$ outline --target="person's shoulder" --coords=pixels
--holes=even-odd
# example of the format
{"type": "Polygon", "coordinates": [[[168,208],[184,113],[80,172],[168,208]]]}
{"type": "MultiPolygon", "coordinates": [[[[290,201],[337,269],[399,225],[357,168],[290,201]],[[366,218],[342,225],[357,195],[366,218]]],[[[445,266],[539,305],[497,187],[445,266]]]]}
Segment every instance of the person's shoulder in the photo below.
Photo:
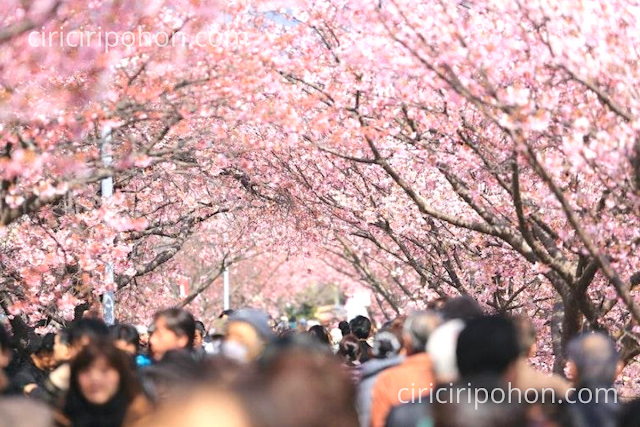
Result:
{"type": "Polygon", "coordinates": [[[428,400],[424,400],[420,402],[411,402],[394,406],[390,411],[385,424],[386,427],[417,426],[421,420],[430,418],[431,407],[428,400]]]}
{"type": "MultiPolygon", "coordinates": [[[[396,365],[388,368],[384,370],[379,373],[375,382],[376,386],[380,384],[385,384],[390,381],[393,381],[393,378],[398,375],[401,370],[401,365],[396,365]]],[[[385,385],[380,387],[386,387],[385,385]]]]}

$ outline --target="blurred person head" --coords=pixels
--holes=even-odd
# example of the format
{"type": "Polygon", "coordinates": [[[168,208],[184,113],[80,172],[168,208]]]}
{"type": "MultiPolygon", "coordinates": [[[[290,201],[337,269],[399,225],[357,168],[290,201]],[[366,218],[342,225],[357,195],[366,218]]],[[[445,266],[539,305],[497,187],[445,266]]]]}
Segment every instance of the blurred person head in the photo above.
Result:
{"type": "Polygon", "coordinates": [[[150,336],[149,331],[147,327],[143,325],[136,325],[135,327],[137,332],[139,336],[139,347],[143,347],[144,348],[148,346],[150,336]]]}
{"type": "Polygon", "coordinates": [[[600,332],[587,332],[576,336],[568,343],[567,352],[568,366],[570,375],[576,384],[583,387],[611,387],[615,379],[622,369],[623,366],[619,359],[613,340],[605,334],[600,332]]]}
{"type": "Polygon", "coordinates": [[[351,333],[361,340],[365,340],[368,339],[371,333],[371,329],[372,327],[370,319],[362,315],[358,315],[353,319],[349,322],[349,326],[351,333]]]}
{"type": "Polygon", "coordinates": [[[459,380],[459,374],[457,365],[456,350],[458,337],[465,325],[462,320],[456,319],[445,322],[436,328],[432,333],[428,340],[426,349],[430,357],[433,364],[433,368],[437,383],[445,384],[459,380]]]}
{"type": "Polygon", "coordinates": [[[533,357],[536,351],[536,330],[530,318],[523,316],[516,316],[511,319],[516,329],[519,347],[521,356],[526,358],[533,357]]]}
{"type": "Polygon", "coordinates": [[[451,298],[443,305],[442,312],[443,320],[446,321],[455,319],[459,319],[465,321],[471,320],[480,317],[484,315],[483,311],[479,304],[472,298],[467,295],[451,298]]]}
{"type": "Polygon", "coordinates": [[[384,359],[396,356],[400,353],[404,346],[403,335],[404,321],[405,323],[406,317],[404,316],[399,316],[394,319],[386,323],[383,327],[374,337],[372,352],[372,357],[379,359],[384,359]]]}
{"type": "Polygon", "coordinates": [[[273,332],[269,324],[269,318],[267,314],[259,310],[248,308],[243,308],[232,313],[229,317],[226,327],[225,342],[223,345],[223,352],[232,352],[240,360],[251,361],[255,360],[260,356],[266,345],[273,337],[273,332]]]}
{"type": "Polygon", "coordinates": [[[329,346],[331,346],[331,340],[326,330],[323,326],[319,325],[315,325],[308,329],[308,335],[322,344],[329,346]]]}
{"type": "Polygon", "coordinates": [[[397,356],[400,352],[402,345],[396,335],[387,330],[382,330],[375,335],[372,351],[373,357],[377,359],[385,359],[397,356]]]}
{"type": "Polygon", "coordinates": [[[201,381],[203,377],[203,370],[200,363],[194,358],[192,352],[188,350],[169,350],[164,355],[161,360],[143,370],[143,382],[147,394],[154,402],[165,402],[175,398],[201,381]]]}
{"type": "Polygon", "coordinates": [[[341,332],[343,337],[350,334],[351,332],[349,322],[345,321],[340,321],[338,325],[338,328],[341,332]]]}
{"type": "Polygon", "coordinates": [[[153,329],[149,340],[151,350],[153,357],[156,361],[161,360],[167,351],[185,349],[189,350],[193,348],[196,327],[194,317],[187,311],[180,308],[170,308],[157,312],[154,317],[153,329]]]}
{"type": "Polygon", "coordinates": [[[0,399],[0,427],[50,427],[54,425],[54,418],[53,411],[45,404],[40,402],[35,399],[26,399],[21,396],[7,396],[0,399]]]}
{"type": "Polygon", "coordinates": [[[29,346],[27,347],[27,351],[30,355],[30,357],[36,367],[42,371],[50,371],[55,367],[56,361],[54,356],[55,336],[57,334],[49,333],[42,337],[38,337],[30,342],[29,346]]]}
{"type": "Polygon", "coordinates": [[[435,427],[520,427],[528,425],[528,422],[524,405],[508,400],[508,391],[500,377],[490,376],[480,376],[468,381],[457,383],[436,398],[433,411],[435,427]],[[500,401],[503,395],[505,400],[500,401]]]}
{"type": "MultiPolygon", "coordinates": [[[[354,402],[355,398],[355,388],[347,372],[327,349],[302,334],[290,338],[285,342],[275,345],[259,366],[259,375],[256,382],[249,382],[244,393],[253,420],[265,427],[318,427],[322,426],[343,427],[358,425],[354,402]]],[[[358,338],[351,336],[354,341],[354,348],[358,348],[358,338]]]]}
{"type": "Polygon", "coordinates": [[[410,314],[406,319],[403,326],[403,342],[407,355],[411,355],[421,353],[426,351],[426,345],[430,335],[438,326],[441,322],[441,318],[437,313],[430,311],[419,311],[410,314]]]}
{"type": "Polygon", "coordinates": [[[204,344],[204,338],[206,335],[206,329],[202,321],[197,320],[195,323],[196,328],[195,331],[194,343],[193,346],[197,348],[198,347],[202,347],[204,344]]]}
{"type": "Polygon", "coordinates": [[[337,355],[342,358],[343,362],[347,364],[353,364],[360,360],[361,352],[360,340],[353,334],[349,334],[343,338],[340,342],[338,351],[337,355]]]}
{"type": "Polygon", "coordinates": [[[135,376],[131,370],[128,356],[120,350],[114,347],[110,340],[93,341],[83,348],[76,356],[71,363],[70,386],[64,402],[63,412],[73,426],[116,425],[121,425],[130,403],[142,392],[135,376]]]}
{"type": "Polygon", "coordinates": [[[138,352],[140,344],[140,338],[136,328],[132,325],[126,324],[117,324],[110,331],[110,335],[113,340],[115,347],[131,355],[136,355],[138,352]]]}
{"type": "Polygon", "coordinates": [[[501,316],[485,316],[468,321],[459,334],[456,349],[456,358],[460,375],[462,379],[482,375],[491,375],[502,378],[506,381],[513,381],[515,377],[515,365],[520,353],[515,327],[511,321],[501,316]]]}
{"type": "Polygon", "coordinates": [[[88,317],[72,322],[68,329],[68,341],[70,349],[70,358],[74,357],[87,345],[92,342],[101,340],[109,336],[109,330],[107,325],[102,320],[92,317],[88,317]]]}
{"type": "Polygon", "coordinates": [[[327,355],[332,355],[330,348],[315,339],[308,334],[291,331],[290,333],[279,336],[271,340],[264,350],[263,355],[259,362],[259,366],[264,366],[270,363],[273,359],[278,357],[285,352],[291,350],[302,351],[306,353],[322,354],[327,355]]]}

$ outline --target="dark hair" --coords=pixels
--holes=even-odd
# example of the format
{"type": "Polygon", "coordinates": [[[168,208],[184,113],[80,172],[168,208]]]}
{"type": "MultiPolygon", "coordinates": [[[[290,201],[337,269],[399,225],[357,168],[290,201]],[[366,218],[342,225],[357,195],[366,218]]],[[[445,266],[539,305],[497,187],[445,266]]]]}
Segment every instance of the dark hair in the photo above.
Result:
{"type": "Polygon", "coordinates": [[[357,316],[349,322],[350,329],[352,334],[358,338],[364,340],[368,338],[371,332],[371,321],[367,317],[359,315],[357,316]]]}
{"type": "Polygon", "coordinates": [[[467,321],[483,316],[484,314],[481,307],[474,299],[469,296],[460,296],[448,300],[444,305],[442,311],[443,320],[446,321],[456,319],[467,321]]]}
{"type": "Polygon", "coordinates": [[[323,344],[329,346],[331,345],[331,341],[328,334],[326,330],[323,326],[319,325],[314,325],[308,330],[308,334],[314,339],[323,344]]]}
{"type": "Polygon", "coordinates": [[[126,342],[128,344],[134,344],[137,353],[139,348],[140,340],[139,334],[134,326],[129,324],[118,324],[111,328],[110,335],[114,341],[118,340],[126,342]]]}
{"type": "Polygon", "coordinates": [[[171,331],[178,336],[186,336],[188,339],[187,348],[192,348],[195,336],[196,323],[192,314],[185,310],[180,308],[170,308],[157,312],[154,316],[154,322],[160,318],[164,318],[166,322],[166,327],[171,331]]]}
{"type": "Polygon", "coordinates": [[[308,334],[300,333],[290,330],[271,340],[267,344],[261,357],[258,362],[258,367],[264,367],[282,355],[283,353],[291,351],[300,351],[308,353],[321,354],[333,354],[327,346],[322,344],[317,340],[313,338],[308,334]]]}
{"type": "Polygon", "coordinates": [[[64,402],[63,411],[74,427],[118,425],[122,425],[128,407],[135,397],[140,394],[141,388],[136,377],[131,370],[130,358],[123,352],[114,347],[110,341],[102,339],[91,343],[82,350],[71,363],[71,372],[69,389],[64,402]],[[95,405],[87,401],[80,388],[78,380],[79,374],[87,370],[99,358],[105,358],[108,364],[118,372],[120,381],[118,390],[111,400],[103,405],[95,405]]]}
{"type": "MultiPolygon", "coordinates": [[[[355,387],[347,372],[326,347],[315,342],[306,334],[295,334],[287,347],[282,347],[267,360],[261,363],[258,375],[253,375],[240,391],[241,399],[245,402],[248,414],[254,425],[264,427],[324,427],[329,425],[333,427],[350,427],[358,424],[355,406],[355,387]],[[295,403],[292,407],[292,396],[296,396],[295,403]],[[319,347],[325,350],[318,351],[319,347]]],[[[358,339],[352,336],[355,341],[355,347],[358,348],[358,339]]]]}
{"type": "Polygon", "coordinates": [[[345,361],[349,363],[353,363],[360,359],[361,353],[361,349],[359,339],[354,334],[350,334],[342,338],[339,344],[339,348],[337,354],[342,357],[345,361]]]}
{"type": "Polygon", "coordinates": [[[536,331],[531,319],[524,316],[515,316],[511,319],[516,330],[520,352],[521,356],[528,356],[532,348],[536,342],[536,331]]]}
{"type": "Polygon", "coordinates": [[[196,320],[195,323],[195,327],[197,331],[200,331],[203,337],[206,335],[206,329],[202,321],[196,320]]]}
{"type": "Polygon", "coordinates": [[[55,339],[55,333],[49,333],[43,336],[38,335],[34,333],[32,336],[30,336],[28,344],[25,349],[25,353],[29,355],[35,355],[47,353],[52,353],[55,339]]]}
{"type": "Polygon", "coordinates": [[[339,328],[341,332],[343,337],[351,333],[351,329],[348,321],[341,321],[340,323],[339,321],[338,328],[339,328]]]}
{"type": "Polygon", "coordinates": [[[33,354],[39,355],[45,353],[53,353],[54,349],[55,337],[55,333],[47,333],[44,337],[40,338],[39,341],[34,349],[33,354]]]}
{"type": "Polygon", "coordinates": [[[466,326],[461,332],[458,338],[456,353],[458,368],[462,378],[478,375],[503,375],[507,369],[518,357],[520,353],[515,328],[510,320],[500,316],[486,316],[468,322],[466,326]]]}
{"type": "Polygon", "coordinates": [[[72,323],[68,330],[68,335],[69,345],[73,346],[81,341],[85,337],[92,341],[100,340],[102,338],[108,337],[109,333],[109,330],[106,324],[101,320],[93,318],[83,318],[72,323]]]}
{"type": "Polygon", "coordinates": [[[491,376],[480,376],[471,378],[452,385],[446,394],[444,400],[435,402],[432,410],[434,425],[438,426],[457,427],[475,426],[480,427],[510,427],[527,425],[526,406],[516,401],[511,404],[511,399],[498,402],[494,397],[495,392],[499,390],[498,396],[508,396],[510,391],[504,385],[499,377],[491,376]],[[460,396],[460,392],[466,392],[466,398],[456,399],[452,396],[460,396]],[[446,397],[451,396],[451,401],[446,397]]]}
{"type": "Polygon", "coordinates": [[[12,349],[12,341],[11,337],[2,324],[0,322],[0,351],[6,352],[7,351],[11,349],[12,349]]]}
{"type": "Polygon", "coordinates": [[[70,343],[70,336],[69,329],[67,328],[63,328],[57,332],[56,336],[61,344],[65,345],[69,345],[70,343]]]}

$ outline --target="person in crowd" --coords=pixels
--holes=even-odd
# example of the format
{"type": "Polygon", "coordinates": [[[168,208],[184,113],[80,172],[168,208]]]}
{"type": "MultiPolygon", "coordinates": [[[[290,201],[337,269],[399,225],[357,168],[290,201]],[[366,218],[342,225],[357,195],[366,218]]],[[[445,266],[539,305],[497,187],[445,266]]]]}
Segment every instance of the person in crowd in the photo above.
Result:
{"type": "Polygon", "coordinates": [[[456,350],[456,357],[460,376],[462,381],[483,375],[488,375],[502,378],[505,384],[515,380],[517,372],[516,363],[520,355],[520,349],[515,327],[511,321],[501,316],[484,316],[468,322],[459,335],[456,350]]]}
{"type": "Polygon", "coordinates": [[[183,389],[187,389],[198,383],[202,375],[202,369],[201,364],[204,360],[193,356],[193,352],[181,349],[167,351],[162,358],[162,359],[141,370],[141,379],[145,393],[154,403],[161,404],[175,398],[183,389]]]}
{"type": "MultiPolygon", "coordinates": [[[[353,383],[334,355],[324,345],[320,345],[305,334],[297,334],[275,341],[265,350],[265,356],[258,365],[259,369],[253,379],[242,385],[241,394],[255,426],[266,427],[351,427],[357,425],[357,416],[354,405],[355,391],[353,383]]],[[[352,347],[356,352],[359,347],[357,338],[352,336],[352,347]]]]}
{"type": "Polygon", "coordinates": [[[3,394],[10,384],[5,372],[5,370],[9,365],[11,361],[12,355],[12,348],[11,337],[6,330],[0,322],[0,395],[3,394]]]}
{"type": "Polygon", "coordinates": [[[35,399],[14,395],[0,398],[0,427],[52,427],[54,424],[54,418],[52,409],[45,404],[35,399]]]}
{"type": "Polygon", "coordinates": [[[329,336],[331,344],[331,348],[333,353],[336,354],[339,348],[339,344],[343,337],[343,334],[337,327],[330,329],[329,336]]]}
{"type": "Polygon", "coordinates": [[[373,358],[362,365],[361,370],[361,378],[357,388],[357,399],[356,406],[361,427],[368,427],[370,418],[372,394],[373,388],[378,377],[383,371],[391,367],[396,366],[404,360],[404,356],[400,354],[403,347],[403,339],[402,334],[405,317],[401,315],[386,325],[375,335],[372,352],[373,358]]]}
{"type": "Polygon", "coordinates": [[[229,317],[226,327],[225,341],[222,348],[224,354],[232,358],[243,361],[248,362],[254,361],[259,358],[264,349],[266,344],[273,338],[273,332],[269,325],[269,317],[262,311],[250,308],[244,308],[233,312],[229,317]]]}
{"type": "Polygon", "coordinates": [[[140,346],[140,338],[136,328],[132,325],[126,324],[119,324],[114,326],[109,331],[115,347],[134,357],[138,354],[140,346]]]}
{"type": "MultiPolygon", "coordinates": [[[[452,319],[438,326],[430,336],[427,343],[427,352],[432,362],[435,381],[434,393],[439,387],[447,387],[459,379],[456,357],[457,338],[465,325],[461,319],[452,319]]],[[[422,419],[428,419],[431,415],[431,400],[426,399],[418,402],[409,402],[392,408],[386,421],[386,427],[416,426],[422,419]]]]}
{"type": "Polygon", "coordinates": [[[226,320],[234,313],[234,310],[232,309],[226,309],[228,310],[223,310],[218,317],[219,319],[226,320]]]}
{"type": "Polygon", "coordinates": [[[459,319],[465,322],[481,317],[484,315],[483,311],[479,304],[471,297],[467,295],[456,297],[447,300],[444,304],[442,310],[442,317],[445,322],[450,320],[459,319]]]}
{"type": "Polygon", "coordinates": [[[527,359],[535,355],[536,347],[536,333],[534,325],[529,318],[522,316],[518,316],[512,318],[517,334],[520,353],[516,367],[517,371],[516,380],[514,387],[523,391],[530,390],[536,390],[541,392],[545,389],[553,389],[557,396],[564,396],[570,387],[569,382],[557,375],[546,375],[534,369],[527,359]]]}
{"type": "Polygon", "coordinates": [[[148,352],[149,342],[150,335],[147,327],[143,325],[135,325],[136,331],[138,332],[139,338],[139,348],[141,353],[145,353],[148,352]]]}
{"type": "Polygon", "coordinates": [[[109,330],[106,324],[101,320],[96,318],[88,317],[73,322],[69,328],[68,340],[70,348],[71,359],[87,345],[93,341],[102,339],[109,336],[109,330]]]}
{"type": "Polygon", "coordinates": [[[508,391],[499,377],[491,376],[480,376],[470,383],[463,381],[454,384],[447,390],[448,394],[443,392],[441,400],[434,400],[434,417],[433,422],[424,422],[418,425],[432,425],[436,427],[521,427],[529,425],[525,406],[516,401],[496,401],[493,396],[500,396],[508,391]]]}
{"type": "Polygon", "coordinates": [[[47,405],[34,399],[28,399],[19,395],[12,395],[8,389],[10,385],[9,381],[4,371],[10,363],[12,355],[12,338],[0,322],[0,427],[51,427],[53,424],[53,414],[47,405]]]}
{"type": "Polygon", "coordinates": [[[483,316],[467,319],[464,327],[459,333],[456,346],[456,358],[460,380],[450,385],[446,385],[435,390],[437,399],[433,400],[433,408],[423,404],[422,408],[427,409],[419,423],[437,426],[458,427],[471,425],[485,427],[499,426],[504,427],[519,427],[528,423],[525,408],[517,399],[507,400],[508,389],[506,384],[515,379],[516,365],[520,352],[515,328],[511,320],[498,316],[483,316]],[[491,396],[505,394],[504,402],[494,402],[491,396]]]}
{"type": "Polygon", "coordinates": [[[70,334],[68,328],[63,328],[58,331],[55,335],[53,351],[54,364],[56,367],[70,360],[72,353],[72,349],[70,343],[70,334]]]}
{"type": "Polygon", "coordinates": [[[361,376],[360,370],[361,362],[360,363],[362,347],[360,345],[360,340],[355,335],[351,334],[346,336],[341,340],[337,354],[337,355],[342,361],[343,365],[350,373],[353,382],[358,383],[361,376]]]}
{"type": "Polygon", "coordinates": [[[85,347],[92,342],[99,340],[108,338],[109,334],[109,330],[106,324],[102,321],[98,319],[89,317],[72,322],[68,329],[58,332],[59,340],[54,341],[54,360],[58,365],[48,376],[43,385],[43,389],[38,391],[38,397],[51,404],[55,404],[69,388],[70,370],[70,361],[85,347]]]}
{"type": "Polygon", "coordinates": [[[203,322],[198,320],[195,323],[196,327],[194,341],[194,348],[199,348],[204,346],[204,339],[206,335],[206,329],[203,322]]]}
{"type": "Polygon", "coordinates": [[[372,327],[370,319],[364,316],[357,316],[349,322],[350,331],[354,335],[359,339],[360,343],[361,350],[360,363],[364,363],[369,360],[372,356],[371,352],[372,348],[367,341],[371,335],[371,331],[372,327]]]}
{"type": "Polygon", "coordinates": [[[574,381],[575,390],[567,400],[571,405],[571,414],[577,425],[588,427],[597,426],[606,427],[615,426],[620,408],[613,383],[622,370],[623,365],[619,359],[613,340],[605,334],[600,332],[586,332],[575,337],[568,343],[567,354],[569,375],[574,381]]]}
{"type": "Polygon", "coordinates": [[[429,394],[434,384],[431,359],[426,352],[426,345],[430,335],[442,321],[440,317],[436,312],[426,311],[424,312],[415,312],[408,316],[403,325],[403,336],[404,350],[407,357],[400,365],[390,368],[381,373],[375,383],[372,395],[371,427],[383,427],[392,407],[429,394]]]}
{"type": "Polygon", "coordinates": [[[36,337],[32,339],[27,348],[27,352],[29,356],[24,362],[15,375],[11,378],[12,388],[17,392],[28,396],[33,393],[36,395],[42,390],[44,383],[48,375],[55,366],[54,350],[55,334],[50,333],[42,337],[36,337]]]}
{"type": "Polygon", "coordinates": [[[129,426],[137,422],[149,413],[152,409],[131,369],[131,365],[126,353],[116,348],[110,340],[98,340],[90,343],[79,352],[71,363],[71,369],[69,389],[65,396],[61,409],[58,415],[58,423],[63,426],[84,427],[110,427],[129,426]]]}
{"type": "Polygon", "coordinates": [[[331,348],[332,344],[328,333],[325,328],[321,325],[315,325],[308,329],[308,335],[322,344],[327,346],[331,348]]]}
{"type": "Polygon", "coordinates": [[[161,360],[168,351],[185,350],[190,352],[193,348],[195,336],[196,325],[195,320],[189,312],[180,308],[170,308],[158,312],[154,315],[153,322],[153,327],[149,342],[152,356],[156,362],[161,360]]]}
{"type": "Polygon", "coordinates": [[[131,356],[134,366],[142,368],[152,365],[152,361],[144,351],[142,351],[141,342],[138,332],[138,328],[132,325],[124,324],[119,324],[114,326],[110,330],[111,336],[114,341],[114,345],[118,348],[131,356]]]}
{"type": "Polygon", "coordinates": [[[210,336],[210,340],[205,346],[205,352],[209,355],[217,355],[221,353],[222,349],[222,343],[224,342],[225,334],[215,333],[210,336]]]}
{"type": "Polygon", "coordinates": [[[351,329],[349,325],[349,322],[345,321],[340,321],[338,325],[338,328],[341,332],[343,337],[347,335],[351,334],[351,329]]]}
{"type": "Polygon", "coordinates": [[[159,410],[136,425],[136,427],[173,427],[178,426],[201,427],[221,426],[228,427],[263,427],[265,422],[254,424],[241,397],[229,390],[207,387],[200,387],[187,394],[178,396],[165,404],[159,410]]]}

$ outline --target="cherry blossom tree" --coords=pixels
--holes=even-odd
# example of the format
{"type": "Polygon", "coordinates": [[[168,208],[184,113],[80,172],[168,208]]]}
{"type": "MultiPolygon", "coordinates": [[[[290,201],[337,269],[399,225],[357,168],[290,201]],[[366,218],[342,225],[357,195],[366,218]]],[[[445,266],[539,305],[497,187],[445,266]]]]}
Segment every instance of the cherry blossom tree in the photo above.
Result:
{"type": "Polygon", "coordinates": [[[236,277],[245,291],[239,301],[273,307],[290,290],[288,281],[268,281],[274,271],[295,271],[295,286],[321,279],[348,288],[358,283],[374,291],[380,313],[389,317],[457,294],[471,294],[492,311],[530,316],[544,333],[539,362],[563,370],[562,350],[570,338],[586,327],[605,330],[617,340],[627,363],[639,354],[638,270],[640,161],[638,73],[638,6],[629,0],[565,2],[547,0],[443,2],[332,0],[285,2],[217,2],[157,1],[130,7],[121,2],[42,1],[3,5],[0,33],[2,141],[0,207],[3,308],[24,323],[59,321],[78,315],[112,285],[104,282],[105,265],[115,264],[119,317],[133,321],[163,304],[185,304],[201,315],[218,311],[216,280],[226,263],[237,263],[236,277]],[[28,40],[32,29],[57,30],[62,24],[74,28],[100,25],[119,34],[139,28],[165,32],[167,41],[187,38],[187,44],[80,49],[31,47],[28,40]],[[195,46],[197,32],[212,32],[240,35],[233,45],[195,46]],[[97,183],[106,176],[114,176],[116,192],[111,201],[101,201],[97,183]],[[114,165],[102,164],[99,148],[105,137],[111,138],[114,165]],[[194,294],[179,296],[178,285],[187,283],[194,294]],[[317,273],[301,274],[307,261],[317,273]],[[293,261],[281,270],[280,260],[293,261]]]}

